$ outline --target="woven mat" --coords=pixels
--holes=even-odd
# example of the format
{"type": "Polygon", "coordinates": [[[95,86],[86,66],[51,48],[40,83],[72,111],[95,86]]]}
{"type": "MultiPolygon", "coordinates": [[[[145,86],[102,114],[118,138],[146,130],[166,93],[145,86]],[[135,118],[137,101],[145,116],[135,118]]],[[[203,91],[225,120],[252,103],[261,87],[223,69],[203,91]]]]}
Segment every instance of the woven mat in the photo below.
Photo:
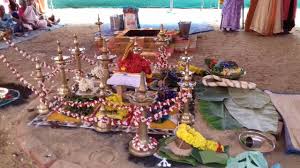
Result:
{"type": "MultiPolygon", "coordinates": [[[[65,25],[53,25],[52,27],[48,27],[45,29],[31,31],[26,33],[26,35],[19,37],[13,37],[13,40],[11,40],[15,43],[20,43],[25,41],[30,40],[36,37],[37,37],[43,33],[50,31],[57,30],[55,29],[61,28],[65,25]]],[[[10,47],[4,42],[6,41],[0,41],[0,50],[3,49],[10,47]]]]}
{"type": "Polygon", "coordinates": [[[300,124],[299,126],[300,120],[300,95],[294,94],[276,94],[269,91],[265,92],[269,94],[274,105],[278,111],[282,116],[284,120],[285,126],[285,131],[286,149],[287,153],[296,153],[300,154],[300,124]]]}

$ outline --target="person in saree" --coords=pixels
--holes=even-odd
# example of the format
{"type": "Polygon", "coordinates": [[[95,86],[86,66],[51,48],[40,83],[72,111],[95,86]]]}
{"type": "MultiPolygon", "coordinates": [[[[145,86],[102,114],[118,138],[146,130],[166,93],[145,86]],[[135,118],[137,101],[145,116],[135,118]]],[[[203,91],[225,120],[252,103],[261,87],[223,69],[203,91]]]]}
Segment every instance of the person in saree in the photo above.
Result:
{"type": "MultiPolygon", "coordinates": [[[[248,31],[252,30],[262,35],[267,35],[265,36],[282,33],[283,31],[282,26],[283,28],[282,21],[282,0],[258,0],[256,5],[255,10],[251,9],[251,6],[249,12],[254,12],[252,13],[248,13],[247,19],[246,22],[246,31],[248,31]],[[248,17],[252,17],[253,18],[248,18],[248,17]]],[[[254,3],[257,1],[253,1],[254,3]]]]}
{"type": "Polygon", "coordinates": [[[222,17],[221,24],[220,28],[223,30],[230,31],[236,31],[240,29],[240,24],[241,10],[243,2],[243,0],[225,0],[223,5],[222,12],[222,17]]]}
{"type": "Polygon", "coordinates": [[[60,19],[56,19],[54,15],[53,14],[49,17],[45,16],[45,10],[42,10],[40,6],[40,3],[42,3],[38,0],[29,0],[34,11],[35,11],[36,15],[38,15],[40,19],[44,19],[48,18],[47,19],[48,26],[52,27],[51,26],[59,23],[60,21],[60,19]]]}
{"type": "Polygon", "coordinates": [[[255,12],[256,7],[258,2],[258,0],[250,0],[250,5],[247,15],[245,25],[245,31],[247,32],[251,32],[252,30],[250,28],[253,18],[253,16],[255,12]]]}
{"type": "Polygon", "coordinates": [[[295,19],[297,7],[297,0],[283,0],[282,8],[283,8],[282,18],[283,22],[283,29],[285,33],[289,33],[295,25],[295,19]]]}
{"type": "Polygon", "coordinates": [[[25,0],[21,0],[20,3],[19,13],[19,17],[20,17],[23,23],[25,23],[26,28],[30,29],[28,30],[42,29],[47,28],[48,23],[47,20],[40,18],[40,16],[36,14],[32,5],[33,1],[31,0],[28,1],[28,2],[25,0]]]}

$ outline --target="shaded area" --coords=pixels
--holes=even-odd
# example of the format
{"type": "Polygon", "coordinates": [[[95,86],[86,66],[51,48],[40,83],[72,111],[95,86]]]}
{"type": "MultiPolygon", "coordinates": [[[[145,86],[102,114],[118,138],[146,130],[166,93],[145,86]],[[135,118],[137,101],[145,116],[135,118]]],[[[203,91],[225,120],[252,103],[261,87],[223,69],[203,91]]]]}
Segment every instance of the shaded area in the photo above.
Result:
{"type": "MultiPolygon", "coordinates": [[[[146,0],[113,0],[115,1],[107,0],[88,0],[90,1],[82,0],[52,0],[52,4],[51,5],[51,1],[48,1],[49,5],[50,8],[53,4],[54,8],[90,8],[94,7],[111,8],[121,8],[126,7],[149,8],[167,8],[171,5],[169,0],[150,0],[152,1],[146,0]]],[[[192,0],[186,1],[178,0],[174,0],[174,7],[177,8],[201,8],[199,7],[206,8],[217,8],[218,6],[218,0],[192,0]]]]}

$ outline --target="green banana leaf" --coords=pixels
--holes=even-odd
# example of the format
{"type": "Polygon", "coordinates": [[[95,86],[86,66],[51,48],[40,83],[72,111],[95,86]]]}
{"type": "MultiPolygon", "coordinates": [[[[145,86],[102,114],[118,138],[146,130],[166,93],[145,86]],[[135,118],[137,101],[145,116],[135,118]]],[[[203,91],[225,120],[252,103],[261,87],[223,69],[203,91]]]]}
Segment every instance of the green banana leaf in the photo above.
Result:
{"type": "Polygon", "coordinates": [[[274,106],[271,102],[267,104],[262,108],[248,108],[237,105],[232,99],[226,99],[224,103],[230,114],[241,124],[245,127],[249,129],[253,129],[265,132],[271,131],[272,132],[276,132],[278,127],[278,121],[279,115],[274,106]]]}
{"type": "Polygon", "coordinates": [[[199,110],[205,120],[207,121],[208,125],[216,129],[221,130],[235,129],[242,128],[242,125],[232,117],[225,107],[223,102],[216,102],[200,100],[199,103],[199,110]]]}
{"type": "Polygon", "coordinates": [[[209,101],[224,101],[224,99],[229,98],[228,89],[224,87],[206,87],[199,81],[198,80],[197,84],[194,89],[195,94],[197,98],[197,99],[209,101]]]}
{"type": "Polygon", "coordinates": [[[219,168],[224,168],[226,165],[228,158],[229,158],[227,154],[225,153],[221,153],[210,151],[202,151],[197,149],[193,149],[191,156],[197,160],[200,164],[210,167],[219,168]]]}
{"type": "Polygon", "coordinates": [[[217,168],[221,167],[221,168],[225,167],[227,162],[228,156],[227,152],[229,147],[225,145],[225,153],[221,153],[210,151],[202,151],[195,148],[193,148],[193,150],[190,156],[178,156],[176,155],[168,149],[166,148],[167,144],[168,144],[175,140],[176,136],[172,136],[172,137],[163,138],[159,140],[159,145],[160,145],[157,153],[162,157],[166,158],[167,160],[174,161],[174,162],[188,164],[192,166],[196,166],[200,164],[205,166],[217,168]]]}
{"type": "Polygon", "coordinates": [[[163,148],[160,148],[158,154],[163,157],[164,157],[168,160],[174,161],[175,162],[188,164],[193,166],[197,166],[198,164],[196,160],[191,156],[184,157],[182,156],[178,156],[173,153],[167,149],[163,148]]]}
{"type": "Polygon", "coordinates": [[[230,88],[228,89],[229,93],[229,94],[232,99],[234,103],[242,107],[249,108],[255,108],[257,109],[262,108],[266,105],[271,102],[269,95],[258,89],[252,90],[244,89],[230,88]]]}

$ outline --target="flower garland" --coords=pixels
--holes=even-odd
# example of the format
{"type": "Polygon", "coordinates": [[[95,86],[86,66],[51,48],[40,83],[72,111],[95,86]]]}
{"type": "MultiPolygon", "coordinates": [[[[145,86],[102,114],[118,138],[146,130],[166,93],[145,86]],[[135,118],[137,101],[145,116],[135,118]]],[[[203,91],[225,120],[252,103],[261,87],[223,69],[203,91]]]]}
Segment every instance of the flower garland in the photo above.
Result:
{"type": "MultiPolygon", "coordinates": [[[[10,40],[9,40],[4,37],[3,40],[4,38],[5,42],[10,46],[8,47],[13,47],[16,51],[20,53],[21,56],[33,62],[37,61],[36,60],[36,58],[34,58],[29,54],[25,51],[21,49],[14,45],[16,44],[14,43],[10,40]]],[[[42,67],[54,70],[57,68],[54,66],[52,66],[46,63],[47,62],[42,62],[41,65],[42,67]]]]}
{"type": "Polygon", "coordinates": [[[143,116],[141,111],[145,110],[143,107],[138,108],[138,107],[133,108],[133,119],[132,123],[136,126],[138,126],[140,122],[145,122],[148,127],[150,126],[151,122],[156,121],[160,119],[164,116],[169,115],[169,113],[175,110],[176,109],[180,109],[183,105],[184,102],[186,102],[189,95],[189,93],[187,92],[182,91],[180,92],[179,92],[177,97],[165,100],[164,102],[157,102],[157,104],[155,104],[149,107],[146,107],[147,112],[148,111],[153,113],[155,109],[156,110],[160,109],[162,110],[156,113],[152,116],[146,118],[143,116]],[[165,108],[168,107],[168,109],[165,108]]]}
{"type": "MultiPolygon", "coordinates": [[[[53,77],[57,75],[57,74],[60,70],[57,68],[51,72],[49,72],[43,75],[44,79],[45,80],[49,80],[53,78],[53,77]]],[[[30,75],[31,77],[35,77],[35,72],[33,71],[30,75]]],[[[51,81],[52,83],[55,81],[51,81]]]]}
{"type": "Polygon", "coordinates": [[[59,69],[57,68],[51,72],[48,73],[44,75],[44,79],[47,80],[49,80],[55,76],[56,76],[59,71],[59,69]]]}
{"type": "Polygon", "coordinates": [[[124,109],[128,110],[129,114],[132,110],[132,107],[127,105],[120,105],[113,103],[112,103],[101,98],[97,99],[99,100],[95,100],[90,102],[83,102],[65,101],[61,101],[61,103],[54,108],[55,111],[59,111],[58,112],[68,116],[71,117],[83,120],[89,123],[94,122],[110,123],[111,125],[124,126],[129,126],[131,118],[130,117],[126,120],[123,121],[115,119],[111,119],[107,117],[97,117],[95,113],[94,113],[89,116],[85,116],[75,113],[71,113],[73,112],[64,109],[63,106],[80,107],[94,107],[99,104],[103,104],[104,106],[108,106],[112,108],[120,110],[124,109]]]}
{"type": "Polygon", "coordinates": [[[25,79],[15,68],[14,69],[8,60],[7,62],[7,58],[3,55],[0,55],[0,60],[2,60],[2,61],[12,73],[12,74],[16,75],[16,78],[28,88],[32,90],[35,94],[39,94],[39,93],[33,85],[27,81],[25,79]]]}
{"type": "Polygon", "coordinates": [[[46,105],[47,106],[48,106],[47,95],[47,91],[45,87],[45,85],[42,81],[38,81],[38,85],[40,89],[39,98],[40,96],[40,103],[42,103],[46,105]]]}
{"type": "Polygon", "coordinates": [[[85,61],[91,65],[95,65],[97,62],[91,59],[87,58],[87,56],[83,55],[82,54],[81,59],[85,61]]]}
{"type": "Polygon", "coordinates": [[[176,132],[176,136],[181,139],[185,142],[189,144],[198,149],[203,150],[209,150],[217,152],[224,152],[224,146],[217,142],[210,140],[208,140],[204,137],[197,131],[193,128],[186,124],[180,124],[176,132]]]}
{"type": "Polygon", "coordinates": [[[149,137],[149,143],[147,145],[143,145],[140,140],[139,136],[136,134],[132,141],[130,142],[132,142],[132,146],[136,149],[140,151],[144,151],[144,152],[155,149],[158,144],[157,140],[155,138],[151,137],[149,137]]]}
{"type": "Polygon", "coordinates": [[[158,49],[159,53],[158,58],[158,62],[157,60],[156,65],[159,69],[163,69],[168,68],[168,63],[167,59],[169,58],[169,55],[165,46],[160,46],[158,49]]]}
{"type": "Polygon", "coordinates": [[[138,126],[140,122],[145,122],[149,127],[151,122],[161,119],[163,116],[167,115],[171,112],[182,107],[183,103],[187,101],[187,97],[189,96],[189,92],[179,92],[177,97],[171,99],[167,99],[166,101],[157,103],[152,106],[145,108],[132,105],[129,105],[111,102],[111,101],[100,98],[96,100],[90,102],[70,101],[61,101],[60,105],[59,105],[54,109],[58,112],[68,116],[83,120],[90,123],[95,122],[110,123],[111,125],[120,126],[132,126],[130,125],[138,126]],[[94,107],[99,104],[102,104],[107,107],[111,109],[122,110],[127,110],[131,117],[129,117],[125,120],[113,119],[105,116],[101,116],[97,117],[95,113],[88,116],[84,116],[64,109],[62,106],[68,106],[81,108],[82,107],[94,107]],[[155,112],[152,110],[157,110],[162,108],[162,110],[147,118],[143,116],[141,111],[146,110],[150,112],[155,112]],[[169,106],[167,110],[166,106],[169,106]]]}
{"type": "Polygon", "coordinates": [[[47,96],[49,92],[49,90],[47,90],[44,83],[40,81],[39,80],[38,85],[40,89],[36,89],[33,85],[26,80],[25,79],[15,68],[14,69],[8,60],[7,62],[7,58],[3,55],[0,55],[0,60],[2,60],[2,61],[12,73],[12,74],[16,75],[16,78],[28,88],[34,92],[34,94],[38,95],[40,99],[39,101],[42,103],[43,103],[48,106],[49,105],[53,106],[53,105],[48,103],[48,98],[47,96]]]}

